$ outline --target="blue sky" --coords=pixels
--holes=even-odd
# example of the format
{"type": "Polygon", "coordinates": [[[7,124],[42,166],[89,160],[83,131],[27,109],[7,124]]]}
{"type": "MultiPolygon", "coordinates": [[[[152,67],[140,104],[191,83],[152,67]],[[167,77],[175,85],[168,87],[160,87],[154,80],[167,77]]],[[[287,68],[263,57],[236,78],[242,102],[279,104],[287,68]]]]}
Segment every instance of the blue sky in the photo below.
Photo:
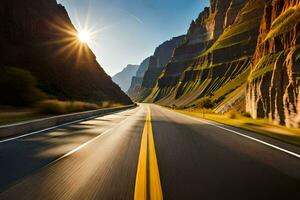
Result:
{"type": "Polygon", "coordinates": [[[58,0],[58,2],[64,5],[68,11],[73,23],[76,27],[87,25],[94,28],[97,32],[93,37],[93,41],[90,45],[96,55],[99,62],[108,74],[113,75],[121,70],[128,64],[139,64],[145,58],[153,54],[156,47],[163,42],[175,36],[185,34],[192,19],[195,19],[203,8],[208,5],[208,0],[58,0]]]}

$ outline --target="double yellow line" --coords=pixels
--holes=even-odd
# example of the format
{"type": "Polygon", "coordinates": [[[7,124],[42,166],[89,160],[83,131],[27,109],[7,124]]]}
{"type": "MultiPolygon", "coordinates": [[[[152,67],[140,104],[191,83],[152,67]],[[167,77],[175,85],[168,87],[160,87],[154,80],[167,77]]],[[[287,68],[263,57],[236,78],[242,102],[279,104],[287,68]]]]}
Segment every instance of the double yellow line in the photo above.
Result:
{"type": "Polygon", "coordinates": [[[147,107],[147,111],[148,109],[145,125],[143,131],[140,150],[138,165],[136,178],[134,198],[136,200],[162,200],[163,196],[160,179],[159,171],[156,154],[153,134],[151,120],[151,112],[150,107],[147,107]]]}

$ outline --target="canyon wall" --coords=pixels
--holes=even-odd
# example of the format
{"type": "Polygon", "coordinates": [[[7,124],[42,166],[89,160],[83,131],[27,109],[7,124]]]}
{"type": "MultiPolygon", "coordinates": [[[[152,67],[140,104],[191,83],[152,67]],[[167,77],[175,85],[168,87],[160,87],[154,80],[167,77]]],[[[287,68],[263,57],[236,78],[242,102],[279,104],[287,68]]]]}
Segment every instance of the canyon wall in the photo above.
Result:
{"type": "Polygon", "coordinates": [[[185,49],[179,55],[180,47],[176,49],[173,57],[158,80],[156,87],[146,101],[155,102],[165,105],[171,105],[179,107],[189,107],[195,105],[203,97],[209,96],[216,102],[220,103],[221,108],[216,108],[217,112],[226,112],[238,101],[240,102],[245,101],[235,96],[245,97],[245,91],[247,79],[250,71],[249,66],[250,61],[255,50],[257,38],[259,33],[259,28],[263,13],[264,7],[264,1],[258,0],[233,0],[229,1],[211,1],[211,8],[205,8],[195,23],[193,22],[188,32],[184,46],[188,46],[192,44],[196,44],[198,50],[189,51],[185,49]],[[228,105],[221,107],[221,103],[228,105]],[[194,25],[198,22],[198,26],[194,25]],[[185,54],[189,56],[181,56],[185,54]]]}
{"type": "Polygon", "coordinates": [[[132,78],[130,87],[127,93],[132,99],[136,99],[136,96],[134,95],[138,95],[139,90],[140,91],[143,81],[144,76],[146,72],[148,69],[150,61],[150,57],[148,57],[140,64],[135,76],[133,77],[132,78]]]}
{"type": "Polygon", "coordinates": [[[163,43],[156,48],[154,54],[150,57],[149,64],[148,68],[144,75],[142,85],[140,89],[135,96],[139,98],[133,100],[140,101],[141,101],[148,96],[154,87],[158,78],[163,70],[165,66],[170,60],[173,54],[174,49],[183,42],[184,36],[178,36],[180,37],[175,37],[170,40],[163,43]]]}
{"type": "Polygon", "coordinates": [[[121,91],[127,92],[128,90],[131,85],[132,78],[135,76],[139,67],[139,65],[133,65],[129,64],[120,72],[116,74],[112,77],[112,80],[123,90],[121,91]]]}
{"type": "Polygon", "coordinates": [[[56,0],[28,0],[24,1],[16,0],[0,0],[0,20],[1,24],[0,35],[0,67],[5,66],[18,67],[29,71],[37,78],[40,88],[49,95],[64,100],[78,100],[94,102],[107,101],[112,101],[125,104],[132,103],[128,96],[123,92],[119,88],[104,71],[98,63],[94,54],[86,44],[79,42],[76,36],[76,31],[64,7],[56,2],[56,0]]]}
{"type": "Polygon", "coordinates": [[[255,118],[269,118],[273,123],[299,128],[300,122],[299,92],[300,86],[300,50],[299,46],[300,42],[300,0],[273,0],[268,2],[265,8],[264,14],[260,29],[256,50],[251,67],[251,73],[249,78],[249,82],[247,87],[246,106],[247,111],[255,118]]]}

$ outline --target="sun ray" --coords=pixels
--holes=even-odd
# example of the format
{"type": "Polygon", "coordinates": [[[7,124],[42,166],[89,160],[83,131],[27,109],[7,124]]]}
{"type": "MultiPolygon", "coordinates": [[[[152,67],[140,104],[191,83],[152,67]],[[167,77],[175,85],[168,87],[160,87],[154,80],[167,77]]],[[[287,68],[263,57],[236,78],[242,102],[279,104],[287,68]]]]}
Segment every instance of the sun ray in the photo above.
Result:
{"type": "Polygon", "coordinates": [[[91,40],[91,33],[89,33],[89,32],[85,30],[82,30],[78,32],[77,36],[80,41],[80,42],[85,43],[89,43],[91,40]]]}
{"type": "Polygon", "coordinates": [[[94,48],[99,45],[99,41],[97,41],[96,36],[103,30],[111,28],[113,26],[105,26],[101,28],[98,24],[89,24],[90,20],[90,16],[88,14],[83,21],[79,21],[79,15],[75,11],[75,19],[76,17],[75,25],[68,25],[64,23],[64,20],[56,19],[50,22],[49,21],[49,25],[53,30],[53,37],[44,45],[51,45],[55,51],[53,51],[53,56],[58,57],[67,61],[73,61],[76,66],[80,62],[89,62],[91,58],[94,58],[93,54],[89,53],[91,52],[90,46],[94,48]]]}

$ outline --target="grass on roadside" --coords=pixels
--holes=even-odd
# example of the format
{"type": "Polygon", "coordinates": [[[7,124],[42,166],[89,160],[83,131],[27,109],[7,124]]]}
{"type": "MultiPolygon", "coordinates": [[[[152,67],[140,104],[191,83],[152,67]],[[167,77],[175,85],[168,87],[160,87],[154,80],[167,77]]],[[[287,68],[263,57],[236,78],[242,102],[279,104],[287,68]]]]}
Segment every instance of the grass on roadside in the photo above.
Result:
{"type": "Polygon", "coordinates": [[[30,107],[6,106],[0,105],[0,126],[3,125],[17,123],[32,120],[44,118],[53,116],[58,115],[74,113],[100,109],[105,108],[114,108],[123,106],[122,104],[105,101],[101,102],[99,105],[91,103],[76,101],[70,101],[50,100],[46,100],[38,103],[34,106],[30,107]]]}
{"type": "Polygon", "coordinates": [[[77,112],[81,112],[91,110],[95,110],[100,108],[99,106],[95,104],[77,101],[68,101],[50,100],[46,100],[37,104],[36,108],[38,113],[45,114],[51,114],[56,115],[72,113],[77,112]]]}
{"type": "Polygon", "coordinates": [[[199,118],[203,118],[227,125],[228,125],[246,130],[251,131],[264,135],[280,140],[284,141],[288,143],[300,146],[300,129],[288,128],[283,126],[275,125],[271,123],[267,120],[263,119],[256,120],[248,117],[243,116],[238,113],[229,113],[225,115],[221,115],[217,114],[207,111],[205,111],[205,115],[202,110],[190,110],[192,111],[184,110],[174,110],[177,112],[199,118]]]}

